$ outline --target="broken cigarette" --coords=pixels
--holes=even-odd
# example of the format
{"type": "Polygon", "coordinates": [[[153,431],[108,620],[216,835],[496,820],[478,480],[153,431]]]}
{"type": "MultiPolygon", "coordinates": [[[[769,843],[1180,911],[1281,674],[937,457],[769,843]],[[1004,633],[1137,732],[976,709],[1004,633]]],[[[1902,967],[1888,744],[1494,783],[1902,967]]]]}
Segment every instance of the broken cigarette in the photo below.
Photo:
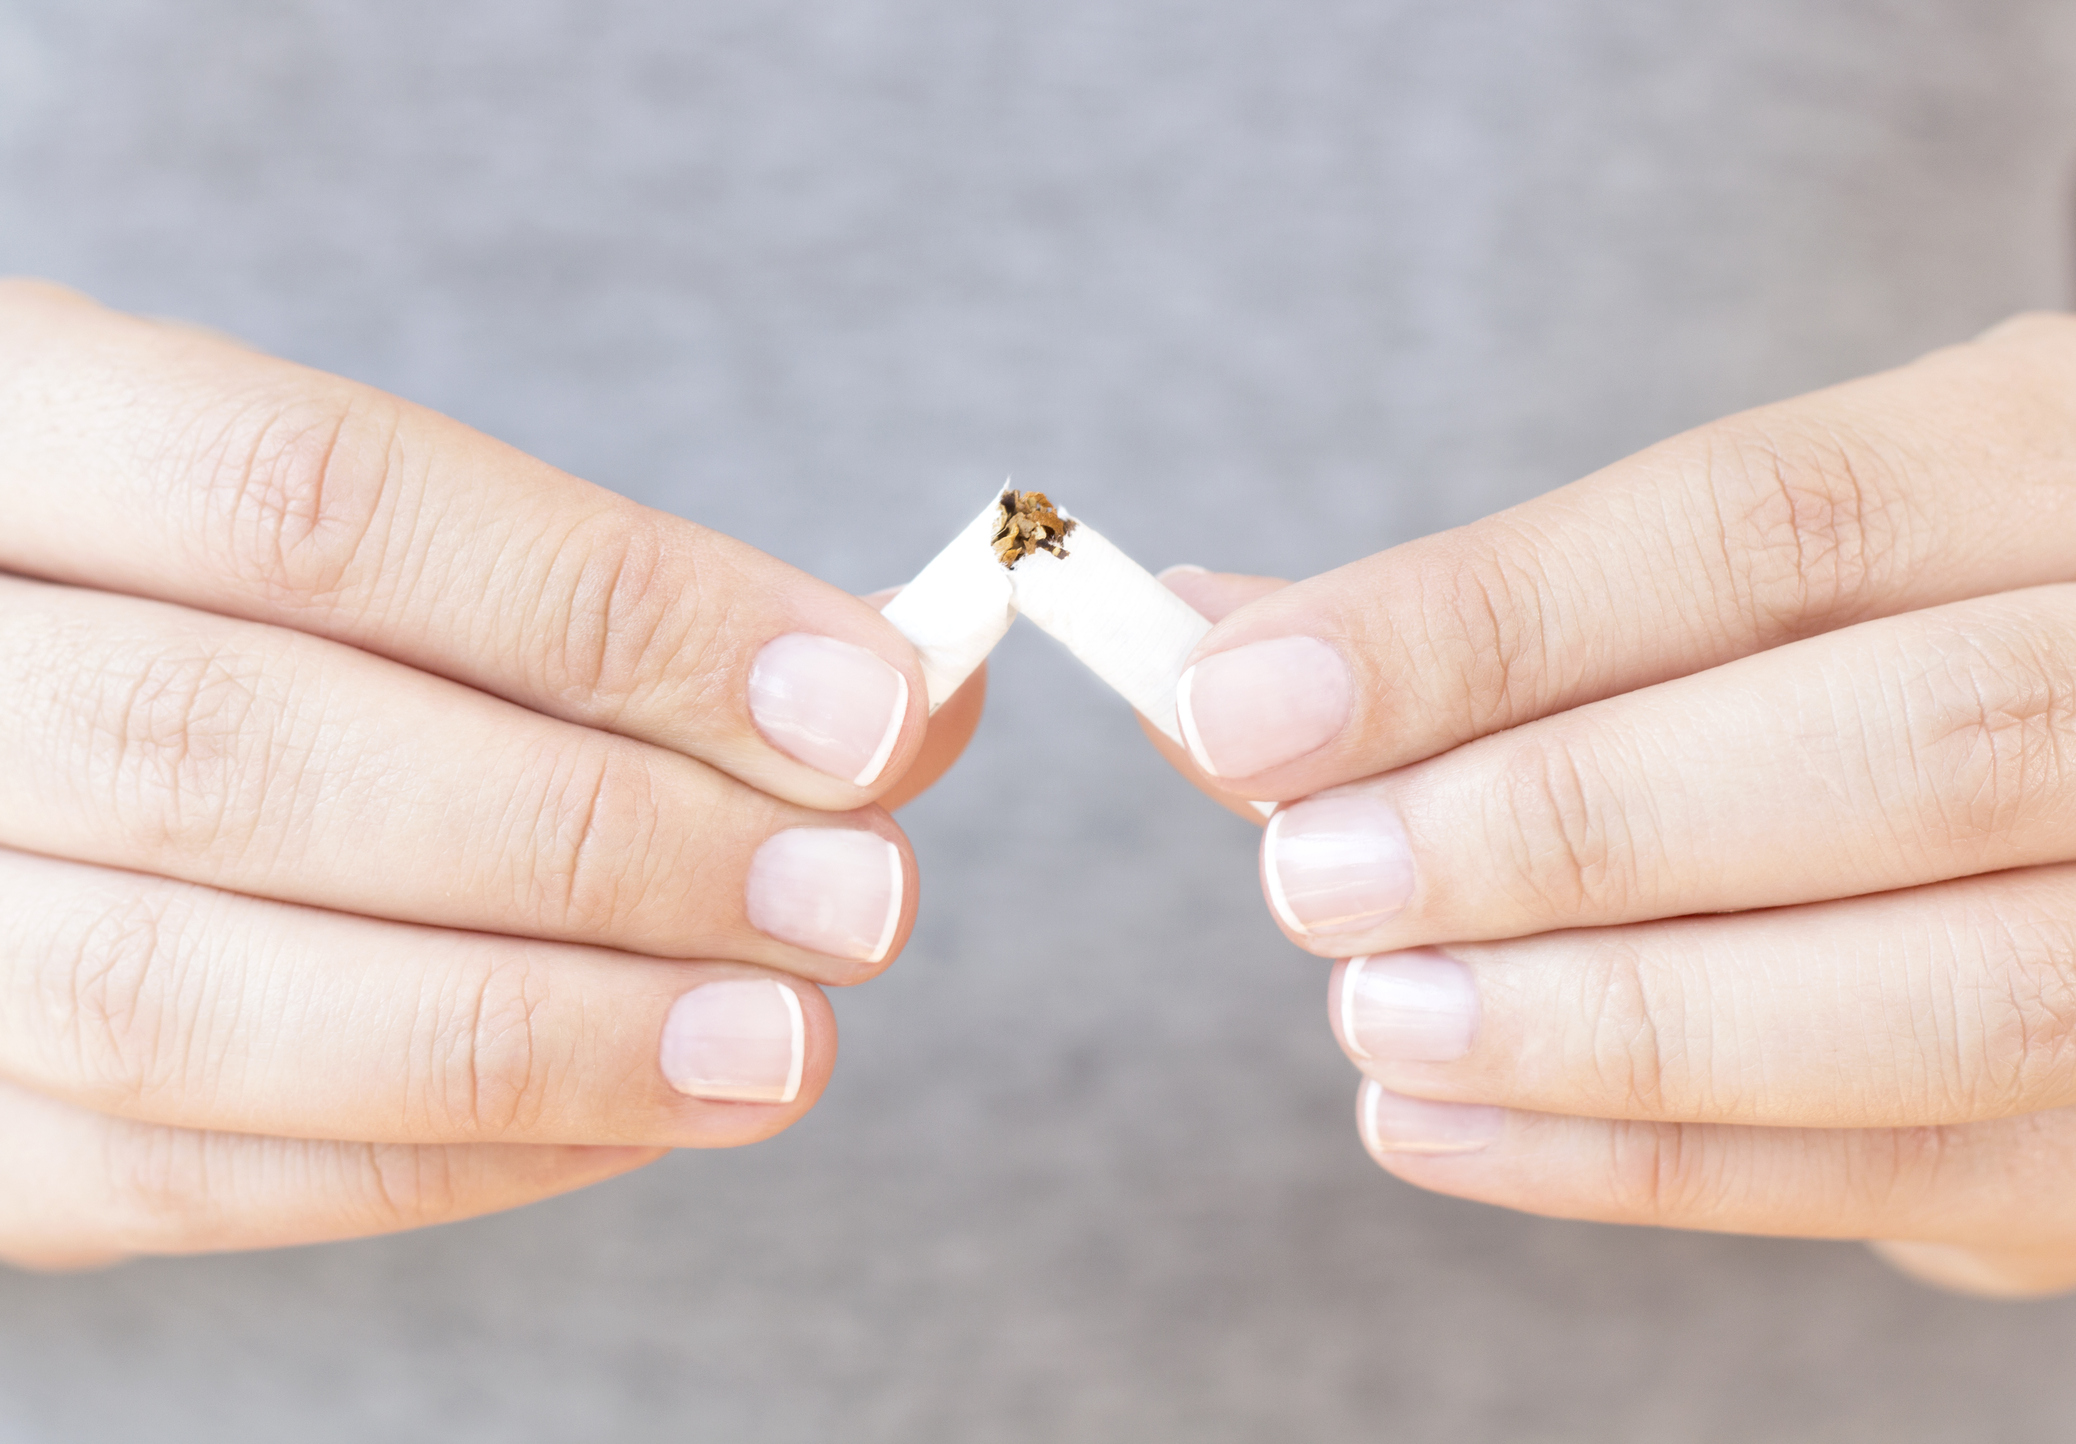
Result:
{"type": "Polygon", "coordinates": [[[1176,686],[1190,653],[1212,627],[1206,619],[1091,527],[1053,504],[1043,493],[1004,490],[885,607],[883,615],[919,649],[932,713],[978,668],[1020,612],[1056,639],[1171,740],[1183,745],[1177,722],[1176,686]]]}

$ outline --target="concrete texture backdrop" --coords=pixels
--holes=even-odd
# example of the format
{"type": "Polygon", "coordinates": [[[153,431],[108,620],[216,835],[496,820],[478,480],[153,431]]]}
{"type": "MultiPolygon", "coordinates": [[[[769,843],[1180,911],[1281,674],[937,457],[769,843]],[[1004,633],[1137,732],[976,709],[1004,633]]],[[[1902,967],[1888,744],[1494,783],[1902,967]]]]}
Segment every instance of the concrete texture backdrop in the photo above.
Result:
{"type": "MultiPolygon", "coordinates": [[[[0,0],[0,268],[52,275],[128,308],[187,316],[432,404],[590,478],[715,526],[859,591],[902,580],[1005,472],[1058,493],[1140,558],[1303,575],[1515,501],[1716,414],[1901,361],[2024,307],[2067,303],[2076,111],[2076,9],[2061,0],[1744,0],[1238,3],[1234,0],[756,3],[0,0]]],[[[259,1256],[149,1263],[71,1280],[0,1275],[0,1440],[158,1440],[1225,1441],[1973,1441],[2059,1437],[2076,1405],[2076,1302],[1997,1307],[1919,1291],[1851,1247],[1669,1235],[1536,1220],[1417,1194],[1370,1168],[1352,1132],[1353,1077],[1325,1030],[1322,967],[1281,941],[1255,890],[1252,834],[1167,773],[1111,696],[1022,628],[999,653],[992,710],[965,764],[905,815],[926,879],[917,937],[887,978],[838,1000],[844,1054],[826,1102],[780,1141],[732,1154],[681,1154],[635,1177],[506,1217],[391,1240],[259,1256]],[[1061,906],[1026,932],[970,904],[1014,868],[1061,906]]]]}

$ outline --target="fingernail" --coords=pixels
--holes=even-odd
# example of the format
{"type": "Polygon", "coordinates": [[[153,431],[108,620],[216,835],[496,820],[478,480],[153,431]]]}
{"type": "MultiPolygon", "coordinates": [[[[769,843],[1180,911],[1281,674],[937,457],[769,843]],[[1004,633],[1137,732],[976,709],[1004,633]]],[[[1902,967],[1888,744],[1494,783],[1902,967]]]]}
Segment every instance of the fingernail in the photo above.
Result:
{"type": "Polygon", "coordinates": [[[661,1069],[677,1092],[708,1100],[790,1104],[798,1096],[804,1065],[804,1020],[799,997],[791,987],[772,979],[731,979],[704,984],[676,999],[665,1021],[660,1048],[661,1069]]]}
{"type": "Polygon", "coordinates": [[[819,953],[877,963],[886,957],[894,939],[903,909],[904,873],[899,849],[873,832],[834,828],[793,828],[773,835],[757,849],[749,870],[746,905],[749,922],[766,935],[819,953]]]}
{"type": "Polygon", "coordinates": [[[1178,724],[1193,759],[1209,776],[1225,778],[1249,777],[1312,752],[1339,734],[1350,717],[1352,687],[1347,667],[1337,651],[1316,638],[1296,636],[1251,643],[1208,657],[1186,670],[1177,683],[1178,724]]]}
{"type": "Polygon", "coordinates": [[[749,678],[749,709],[758,728],[773,745],[805,764],[859,786],[868,786],[880,776],[899,738],[907,707],[908,685],[904,675],[869,650],[833,639],[806,633],[790,633],[767,643],[756,656],[749,678]]]}
{"type": "Polygon", "coordinates": [[[1393,1093],[1366,1079],[1359,1096],[1358,1111],[1363,1142],[1372,1154],[1403,1153],[1433,1155],[1463,1154],[1479,1151],[1497,1139],[1504,1128],[1504,1110],[1484,1105],[1433,1102],[1393,1093]]]}
{"type": "Polygon", "coordinates": [[[1263,840],[1263,870],[1268,897],[1279,918],[1295,933],[1316,937],[1348,933],[1375,926],[1399,912],[1414,891],[1414,872],[1409,847],[1395,812],[1381,800],[1366,793],[1325,794],[1279,808],[1269,821],[1263,840]]]}
{"type": "Polygon", "coordinates": [[[1156,580],[1165,582],[1170,576],[1208,574],[1208,569],[1200,565],[1188,563],[1177,563],[1167,567],[1156,574],[1156,580]]]}
{"type": "Polygon", "coordinates": [[[1428,949],[1351,958],[1341,973],[1338,1004],[1341,1037],[1358,1058],[1390,1062],[1450,1062],[1469,1053],[1477,1031],[1480,999],[1468,968],[1459,961],[1428,949]]]}

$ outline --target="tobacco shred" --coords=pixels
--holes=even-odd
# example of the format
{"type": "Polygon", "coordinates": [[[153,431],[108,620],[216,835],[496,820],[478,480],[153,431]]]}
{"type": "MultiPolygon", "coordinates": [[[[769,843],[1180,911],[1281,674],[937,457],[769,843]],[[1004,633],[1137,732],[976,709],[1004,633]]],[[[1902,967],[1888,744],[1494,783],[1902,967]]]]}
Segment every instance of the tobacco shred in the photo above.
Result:
{"type": "Polygon", "coordinates": [[[1070,555],[1060,544],[1075,529],[1076,521],[1062,516],[1044,493],[1006,490],[999,501],[1000,517],[991,544],[999,561],[1012,570],[1018,561],[1041,550],[1063,559],[1070,555]]]}

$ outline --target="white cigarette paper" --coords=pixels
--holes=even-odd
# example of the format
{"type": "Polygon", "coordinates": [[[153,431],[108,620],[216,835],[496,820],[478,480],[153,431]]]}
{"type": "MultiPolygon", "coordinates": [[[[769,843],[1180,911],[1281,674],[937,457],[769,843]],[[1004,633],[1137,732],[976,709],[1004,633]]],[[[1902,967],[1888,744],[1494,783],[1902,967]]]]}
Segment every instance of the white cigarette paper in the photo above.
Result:
{"type": "Polygon", "coordinates": [[[1211,624],[1095,530],[1060,507],[1059,515],[1076,523],[1064,540],[1065,558],[1038,551],[1005,568],[989,544],[1003,515],[999,494],[887,607],[884,614],[921,653],[932,712],[975,671],[1020,612],[1054,637],[1167,736],[1179,743],[1175,686],[1188,656],[1211,624]]]}
{"type": "Polygon", "coordinates": [[[1206,619],[1106,539],[1078,519],[1066,545],[1069,555],[1063,559],[1041,551],[1021,560],[1013,572],[1017,610],[1062,644],[1169,738],[1181,745],[1175,689],[1189,654],[1212,627],[1206,619]]]}

